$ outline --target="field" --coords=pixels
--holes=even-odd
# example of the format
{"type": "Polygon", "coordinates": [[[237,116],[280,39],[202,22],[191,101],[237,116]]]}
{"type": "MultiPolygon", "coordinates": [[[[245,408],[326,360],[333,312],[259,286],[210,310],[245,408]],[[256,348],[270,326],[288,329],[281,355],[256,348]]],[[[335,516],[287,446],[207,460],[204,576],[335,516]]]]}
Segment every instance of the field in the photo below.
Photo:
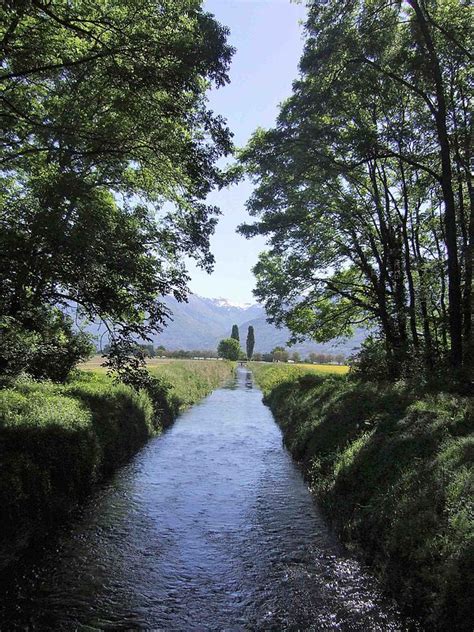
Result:
{"type": "MultiPolygon", "coordinates": [[[[89,371],[92,370],[103,373],[107,372],[105,368],[101,366],[104,361],[104,357],[99,355],[95,355],[87,361],[81,364],[80,369],[89,371]]],[[[159,358],[150,358],[147,362],[147,367],[152,368],[162,366],[167,364],[171,364],[177,362],[181,361],[170,358],[161,359],[159,358]]],[[[191,362],[199,362],[197,361],[188,361],[191,362]]]]}
{"type": "Polygon", "coordinates": [[[296,364],[276,363],[250,362],[249,367],[252,371],[259,386],[265,395],[278,385],[283,382],[293,381],[304,375],[344,375],[348,373],[350,367],[337,365],[330,365],[296,364]]]}

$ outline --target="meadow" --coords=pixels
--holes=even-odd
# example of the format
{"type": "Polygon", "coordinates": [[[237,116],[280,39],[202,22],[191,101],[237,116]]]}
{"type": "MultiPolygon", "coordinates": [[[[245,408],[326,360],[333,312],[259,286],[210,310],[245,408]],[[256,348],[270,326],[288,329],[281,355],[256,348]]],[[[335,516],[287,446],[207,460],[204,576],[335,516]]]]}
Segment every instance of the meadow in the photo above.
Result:
{"type": "Polygon", "coordinates": [[[297,367],[254,367],[255,378],[282,429],[285,444],[295,459],[300,462],[310,487],[327,516],[344,542],[370,564],[387,588],[409,612],[422,619],[429,630],[473,630],[474,616],[471,606],[474,581],[474,475],[474,414],[472,398],[446,393],[432,393],[403,382],[379,384],[358,381],[343,375],[326,375],[297,367]]]}
{"type": "Polygon", "coordinates": [[[268,393],[282,382],[293,381],[304,375],[347,375],[349,371],[349,366],[322,364],[317,365],[309,364],[265,363],[266,362],[250,362],[249,367],[253,373],[260,387],[264,393],[268,393]]]}

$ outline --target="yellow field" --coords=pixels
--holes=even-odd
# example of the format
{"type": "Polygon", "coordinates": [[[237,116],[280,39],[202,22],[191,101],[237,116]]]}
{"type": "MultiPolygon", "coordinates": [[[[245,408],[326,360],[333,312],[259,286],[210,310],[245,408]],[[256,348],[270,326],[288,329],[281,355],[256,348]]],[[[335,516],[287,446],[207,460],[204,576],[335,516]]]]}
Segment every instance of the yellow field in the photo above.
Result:
{"type": "Polygon", "coordinates": [[[294,367],[301,370],[302,369],[305,371],[320,373],[326,373],[347,374],[349,371],[349,367],[344,365],[315,364],[308,364],[300,363],[302,364],[286,365],[290,368],[294,367]]]}

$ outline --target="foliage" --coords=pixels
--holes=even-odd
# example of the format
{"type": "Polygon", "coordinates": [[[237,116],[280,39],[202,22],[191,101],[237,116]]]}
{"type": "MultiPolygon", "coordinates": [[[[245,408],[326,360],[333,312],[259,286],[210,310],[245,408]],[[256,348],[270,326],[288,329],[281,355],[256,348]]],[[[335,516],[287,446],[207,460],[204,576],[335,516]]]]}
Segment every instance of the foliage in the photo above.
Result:
{"type": "Polygon", "coordinates": [[[272,355],[273,361],[278,362],[287,362],[289,358],[289,352],[283,347],[278,346],[273,349],[271,353],[272,355]]]}
{"type": "Polygon", "coordinates": [[[322,364],[335,363],[341,365],[345,363],[345,358],[344,354],[339,354],[335,355],[322,353],[317,353],[313,352],[308,355],[307,361],[317,364],[322,364]]]}
{"type": "Polygon", "coordinates": [[[246,341],[246,351],[248,360],[251,360],[253,355],[255,343],[255,335],[254,328],[251,324],[248,328],[248,331],[246,341]]]}
{"type": "Polygon", "coordinates": [[[360,351],[349,358],[349,364],[351,372],[356,379],[360,378],[367,380],[382,381],[387,375],[388,371],[386,354],[383,341],[372,336],[370,336],[362,343],[360,351]]]}
{"type": "Polygon", "coordinates": [[[109,379],[90,376],[64,385],[26,381],[18,383],[15,389],[0,389],[0,435],[1,439],[0,478],[0,505],[2,509],[2,532],[0,538],[0,565],[10,561],[21,547],[65,516],[78,501],[85,497],[95,482],[114,469],[137,449],[154,430],[153,412],[150,400],[145,394],[123,385],[114,385],[109,379]]]}
{"type": "Polygon", "coordinates": [[[72,319],[56,308],[39,307],[28,313],[29,324],[26,330],[17,318],[7,317],[0,320],[0,385],[7,385],[19,375],[24,372],[36,379],[48,379],[60,382],[64,382],[72,368],[79,362],[85,360],[91,356],[95,348],[89,335],[79,330],[74,329],[72,319]]]}
{"type": "Polygon", "coordinates": [[[362,325],[373,330],[383,342],[382,366],[392,378],[420,372],[444,371],[448,357],[453,370],[472,380],[472,258],[471,125],[468,103],[473,27],[472,3],[449,0],[390,2],[372,0],[313,2],[309,3],[305,48],[292,96],[282,105],[275,129],[257,131],[240,156],[241,169],[252,176],[257,186],[247,205],[256,222],[240,228],[245,236],[265,235],[270,246],[255,268],[258,296],[274,323],[289,327],[295,341],[309,335],[320,342],[349,335],[354,326],[362,325]]]}
{"type": "MultiPolygon", "coordinates": [[[[51,307],[78,311],[79,316],[103,321],[111,341],[110,367],[124,368],[134,342],[162,329],[170,313],[159,298],[168,293],[183,301],[188,278],[183,263],[185,255],[196,259],[199,265],[210,270],[213,260],[208,247],[218,210],[203,201],[211,189],[225,182],[216,161],[231,150],[230,135],[223,120],[208,109],[205,94],[208,87],[225,85],[232,50],[226,43],[227,31],[199,7],[202,3],[185,0],[90,1],[37,0],[24,2],[7,2],[1,12],[2,62],[0,81],[2,88],[2,146],[0,160],[0,316],[3,327],[24,330],[26,337],[35,332],[30,319],[35,310],[51,307]]],[[[142,358],[132,354],[135,364],[142,365],[142,358]]]]}
{"type": "Polygon", "coordinates": [[[220,341],[218,345],[218,356],[228,360],[237,361],[240,357],[241,351],[239,341],[234,338],[228,338],[220,341]]]}
{"type": "Polygon", "coordinates": [[[358,549],[404,605],[412,609],[416,617],[422,616],[429,630],[471,630],[474,621],[470,601],[474,569],[473,474],[474,446],[472,440],[474,414],[472,399],[446,394],[429,395],[403,382],[388,386],[358,382],[335,376],[311,376],[294,372],[291,378],[274,370],[294,368],[284,366],[255,373],[257,383],[263,387],[266,398],[282,427],[286,445],[294,456],[302,462],[309,483],[346,543],[358,549]]]}
{"type": "Polygon", "coordinates": [[[240,337],[238,325],[234,324],[232,327],[231,337],[239,342],[240,342],[240,337]]]}

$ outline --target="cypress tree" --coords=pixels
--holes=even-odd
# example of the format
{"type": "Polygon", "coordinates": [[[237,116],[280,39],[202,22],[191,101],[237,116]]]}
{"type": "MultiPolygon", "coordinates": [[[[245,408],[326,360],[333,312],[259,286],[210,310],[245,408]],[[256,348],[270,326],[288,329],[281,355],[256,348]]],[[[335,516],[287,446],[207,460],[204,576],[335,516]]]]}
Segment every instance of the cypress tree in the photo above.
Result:
{"type": "Polygon", "coordinates": [[[232,328],[231,338],[232,338],[240,342],[239,328],[238,327],[235,323],[232,328]]]}
{"type": "Polygon", "coordinates": [[[254,330],[253,326],[249,325],[248,330],[246,342],[246,347],[248,361],[252,359],[255,343],[255,339],[254,330]]]}

